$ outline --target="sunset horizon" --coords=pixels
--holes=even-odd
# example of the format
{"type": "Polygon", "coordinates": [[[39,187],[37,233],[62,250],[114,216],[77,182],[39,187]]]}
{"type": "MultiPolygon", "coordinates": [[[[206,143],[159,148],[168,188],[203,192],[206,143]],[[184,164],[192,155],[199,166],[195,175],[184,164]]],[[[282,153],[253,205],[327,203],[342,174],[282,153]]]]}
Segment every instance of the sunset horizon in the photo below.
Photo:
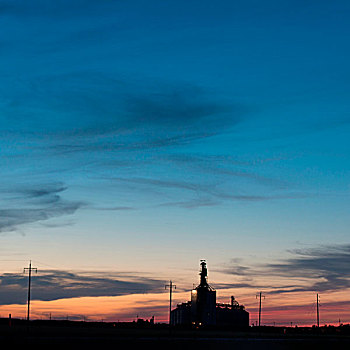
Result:
{"type": "MultiPolygon", "coordinates": [[[[318,294],[320,326],[350,324],[350,241],[349,237],[350,153],[349,42],[350,26],[350,3],[346,1],[259,1],[133,0],[127,1],[101,0],[43,1],[2,0],[0,4],[1,34],[0,152],[1,156],[0,213],[0,318],[27,318],[28,268],[32,266],[30,304],[30,319],[61,319],[114,322],[131,322],[139,318],[169,323],[169,280],[177,284],[172,295],[172,309],[191,300],[191,291],[199,282],[200,260],[207,260],[209,285],[216,289],[216,303],[229,303],[232,295],[249,314],[249,326],[258,323],[259,293],[263,292],[261,325],[288,327],[317,325],[316,304],[318,294]]],[[[202,324],[192,301],[191,317],[202,324]]]]}

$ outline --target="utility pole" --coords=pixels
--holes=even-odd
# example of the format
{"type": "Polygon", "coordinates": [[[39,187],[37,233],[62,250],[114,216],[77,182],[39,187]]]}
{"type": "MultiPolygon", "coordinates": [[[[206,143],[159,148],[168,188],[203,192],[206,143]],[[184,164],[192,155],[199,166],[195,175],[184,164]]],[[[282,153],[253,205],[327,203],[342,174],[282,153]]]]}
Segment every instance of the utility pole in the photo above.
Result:
{"type": "Polygon", "coordinates": [[[31,275],[32,271],[35,271],[37,274],[37,268],[32,268],[31,262],[30,260],[29,266],[28,268],[24,268],[24,274],[28,269],[28,288],[27,313],[27,322],[29,322],[30,318],[30,306],[31,288],[31,275]]]}
{"type": "Polygon", "coordinates": [[[319,327],[319,294],[317,294],[317,327],[319,327]]]}
{"type": "Polygon", "coordinates": [[[176,289],[176,285],[173,285],[173,281],[172,283],[171,279],[169,285],[165,285],[165,289],[169,288],[169,295],[170,293],[169,298],[169,326],[171,326],[171,316],[172,300],[172,295],[173,289],[176,289]]]}
{"type": "Polygon", "coordinates": [[[256,297],[257,299],[259,295],[259,327],[261,326],[261,308],[262,302],[261,304],[262,296],[265,300],[265,296],[261,294],[263,293],[260,291],[258,296],[257,294],[256,297]]]}

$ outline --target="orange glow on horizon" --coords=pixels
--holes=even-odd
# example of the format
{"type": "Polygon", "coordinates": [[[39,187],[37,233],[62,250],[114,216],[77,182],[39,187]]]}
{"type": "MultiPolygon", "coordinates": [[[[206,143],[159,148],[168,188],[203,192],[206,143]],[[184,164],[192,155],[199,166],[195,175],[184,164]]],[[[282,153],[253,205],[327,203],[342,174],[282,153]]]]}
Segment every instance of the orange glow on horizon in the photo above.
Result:
{"type": "MultiPolygon", "coordinates": [[[[45,301],[31,300],[31,319],[48,319],[51,313],[52,319],[64,319],[77,320],[98,321],[102,320],[111,322],[124,321],[131,322],[138,318],[149,319],[154,315],[156,322],[168,322],[169,293],[154,293],[150,294],[140,294],[121,296],[99,297],[85,297],[45,301]]],[[[309,292],[298,293],[274,294],[264,293],[266,297],[262,303],[262,325],[291,326],[313,326],[316,322],[316,304],[315,293],[309,292]]],[[[321,294],[320,307],[320,325],[338,325],[340,319],[343,324],[350,323],[350,314],[349,310],[350,302],[347,298],[349,290],[321,294]]],[[[236,295],[239,303],[245,305],[246,309],[250,314],[250,324],[254,324],[258,318],[258,302],[251,290],[232,290],[218,291],[218,302],[229,302],[229,295],[236,295]]],[[[7,317],[10,312],[13,318],[26,318],[26,305],[13,304],[0,306],[0,317],[7,317]]],[[[190,300],[190,292],[178,292],[174,294],[173,309],[179,303],[190,300]]]]}
{"type": "MultiPolygon", "coordinates": [[[[168,294],[164,293],[160,294],[140,294],[121,296],[91,297],[70,298],[47,301],[31,300],[31,319],[48,319],[50,314],[53,319],[62,319],[81,320],[85,319],[91,321],[119,321],[131,321],[136,320],[137,316],[140,318],[149,319],[154,315],[157,322],[168,322],[168,313],[169,305],[168,294]]],[[[4,305],[0,306],[0,315],[5,318],[11,313],[13,318],[26,318],[26,305],[14,304],[10,305],[4,305]]],[[[175,302],[172,307],[175,307],[175,302]]]]}

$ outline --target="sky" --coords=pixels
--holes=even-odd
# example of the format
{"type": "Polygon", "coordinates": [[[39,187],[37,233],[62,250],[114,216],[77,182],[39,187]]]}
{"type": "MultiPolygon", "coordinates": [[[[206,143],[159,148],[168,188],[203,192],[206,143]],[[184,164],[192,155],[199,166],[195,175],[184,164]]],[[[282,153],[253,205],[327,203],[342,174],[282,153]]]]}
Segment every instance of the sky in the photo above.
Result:
{"type": "Polygon", "coordinates": [[[168,293],[163,287],[172,279],[177,286],[173,304],[189,300],[189,291],[198,280],[199,259],[207,259],[210,283],[216,289],[219,302],[228,302],[231,294],[250,312],[251,323],[256,321],[258,304],[255,296],[260,290],[264,292],[262,324],[314,324],[316,293],[320,294],[321,324],[350,323],[350,250],[349,231],[350,157],[349,68],[350,3],[346,1],[283,1],[107,0],[72,0],[43,1],[1,0],[0,131],[1,178],[0,189],[0,316],[25,317],[27,280],[23,270],[31,259],[38,272],[32,279],[32,318],[61,317],[130,321],[138,317],[167,321],[168,293]]]}

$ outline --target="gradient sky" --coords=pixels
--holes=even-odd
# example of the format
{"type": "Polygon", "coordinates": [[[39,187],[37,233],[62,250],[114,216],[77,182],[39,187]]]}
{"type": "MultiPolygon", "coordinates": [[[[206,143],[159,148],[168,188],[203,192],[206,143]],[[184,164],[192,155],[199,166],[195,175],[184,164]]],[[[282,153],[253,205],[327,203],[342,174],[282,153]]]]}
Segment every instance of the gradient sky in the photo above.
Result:
{"type": "Polygon", "coordinates": [[[207,259],[211,284],[217,289],[220,301],[227,301],[232,293],[251,313],[251,321],[256,319],[256,292],[262,289],[266,296],[266,322],[310,324],[314,322],[313,305],[318,291],[321,295],[323,323],[350,322],[350,243],[349,239],[350,147],[349,83],[350,79],[350,3],[346,1],[280,1],[86,0],[29,1],[3,0],[0,4],[1,33],[0,134],[1,163],[0,234],[0,316],[10,312],[21,317],[25,314],[26,282],[22,269],[31,258],[39,271],[33,282],[33,316],[39,317],[50,309],[57,317],[65,315],[131,320],[138,314],[147,318],[156,313],[156,321],[168,318],[164,283],[172,278],[178,287],[174,303],[189,300],[188,290],[198,281],[199,259],[207,259]]]}

